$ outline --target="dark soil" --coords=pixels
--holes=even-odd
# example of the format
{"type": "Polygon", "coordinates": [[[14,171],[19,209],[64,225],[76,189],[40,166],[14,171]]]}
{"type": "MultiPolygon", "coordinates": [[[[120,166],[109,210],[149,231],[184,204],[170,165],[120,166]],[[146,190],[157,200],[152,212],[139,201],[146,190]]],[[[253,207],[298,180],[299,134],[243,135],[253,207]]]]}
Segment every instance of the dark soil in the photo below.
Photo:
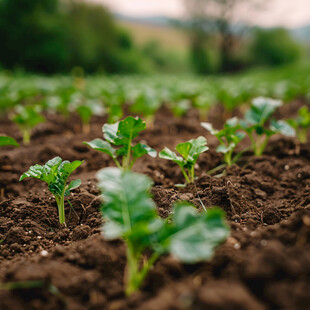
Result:
{"type": "MultiPolygon", "coordinates": [[[[170,256],[162,257],[151,271],[140,291],[128,298],[124,295],[123,283],[125,263],[125,249],[122,242],[105,242],[100,232],[101,221],[99,193],[96,187],[95,173],[101,168],[114,165],[107,156],[90,149],[81,143],[102,136],[101,128],[105,118],[94,118],[88,136],[81,133],[78,119],[73,115],[68,121],[52,116],[35,130],[31,145],[18,148],[0,148],[0,187],[1,191],[0,208],[0,282],[41,281],[37,288],[0,290],[0,309],[68,309],[72,310],[87,309],[149,309],[268,310],[278,309],[293,310],[310,310],[310,144],[300,145],[293,139],[274,137],[270,142],[263,157],[254,157],[251,152],[246,153],[239,164],[228,169],[226,176],[216,177],[207,175],[207,171],[221,164],[221,155],[215,152],[216,140],[200,127],[197,112],[191,110],[185,118],[175,119],[165,108],[156,114],[154,127],[145,131],[140,138],[159,151],[165,146],[172,148],[178,143],[203,135],[207,137],[210,150],[200,156],[196,169],[197,179],[196,186],[191,185],[181,189],[173,185],[184,182],[181,173],[176,165],[164,160],[145,157],[136,162],[133,170],[149,175],[154,181],[152,192],[160,215],[164,217],[169,215],[173,202],[180,200],[189,200],[202,210],[201,202],[207,207],[217,205],[226,211],[232,234],[225,243],[219,247],[211,261],[194,265],[183,265],[170,256]],[[73,176],[82,180],[82,184],[69,199],[73,207],[66,203],[67,227],[59,225],[56,205],[44,183],[30,178],[18,183],[19,176],[33,164],[42,164],[55,156],[70,160],[86,160],[73,176]]],[[[8,134],[20,140],[18,129],[3,117],[0,121],[0,132],[8,134]]],[[[292,117],[301,103],[296,102],[282,108],[278,114],[282,117],[292,117]]],[[[220,109],[214,109],[209,118],[218,125],[223,121],[220,109]]]]}

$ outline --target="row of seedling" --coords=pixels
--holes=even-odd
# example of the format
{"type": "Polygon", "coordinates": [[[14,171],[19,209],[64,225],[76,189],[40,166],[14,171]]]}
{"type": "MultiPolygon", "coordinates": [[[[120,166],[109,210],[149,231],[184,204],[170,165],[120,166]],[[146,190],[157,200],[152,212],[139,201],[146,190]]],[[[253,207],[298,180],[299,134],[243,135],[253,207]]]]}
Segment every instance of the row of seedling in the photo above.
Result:
{"type": "MultiPolygon", "coordinates": [[[[106,240],[123,239],[126,245],[127,264],[125,275],[126,294],[130,295],[140,287],[151,268],[161,256],[169,253],[184,263],[195,263],[210,259],[218,245],[225,241],[229,233],[229,228],[225,220],[224,212],[218,208],[210,208],[207,212],[198,213],[196,208],[188,202],[180,202],[175,204],[172,214],[169,218],[163,219],[157,214],[155,205],[149,192],[153,182],[146,176],[132,172],[131,168],[136,160],[145,154],[155,157],[157,152],[145,144],[139,143],[133,145],[132,141],[146,127],[145,122],[138,118],[129,117],[115,124],[107,124],[103,126],[105,140],[97,139],[91,142],[85,142],[90,146],[111,156],[116,164],[117,168],[104,168],[97,173],[98,185],[102,193],[103,204],[101,209],[104,220],[102,232],[106,240]]],[[[83,161],[64,161],[59,157],[55,157],[44,165],[34,165],[20,177],[20,181],[30,176],[46,182],[50,191],[54,196],[57,203],[60,223],[65,224],[65,197],[69,196],[70,192],[81,184],[81,180],[68,181],[70,174],[81,165],[83,161]]]]}
{"type": "MultiPolygon", "coordinates": [[[[114,124],[104,124],[103,129],[104,139],[97,139],[84,143],[96,150],[106,153],[113,159],[117,168],[105,168],[97,173],[98,185],[102,193],[103,200],[102,213],[104,218],[103,233],[107,240],[121,238],[125,241],[127,250],[126,285],[126,293],[129,295],[139,288],[150,269],[161,255],[171,253],[181,261],[187,263],[193,263],[209,259],[212,255],[216,247],[228,237],[229,230],[224,218],[224,212],[214,207],[202,213],[197,213],[196,209],[187,202],[181,202],[175,205],[172,216],[167,219],[162,219],[157,215],[154,203],[150,197],[149,190],[152,183],[148,177],[131,172],[132,167],[137,159],[146,154],[156,158],[156,151],[144,143],[133,143],[133,141],[146,126],[142,119],[129,116],[123,120],[114,124]]],[[[293,121],[271,120],[272,115],[281,102],[265,98],[256,98],[242,120],[234,118],[227,121],[222,130],[216,131],[209,123],[201,123],[204,127],[217,137],[220,143],[217,151],[224,154],[225,165],[230,166],[240,158],[242,152],[235,154],[235,147],[247,134],[250,138],[251,148],[256,155],[261,155],[268,141],[273,134],[280,133],[291,136],[309,127],[310,113],[303,108],[299,113],[299,117],[293,121]]],[[[70,192],[81,185],[81,180],[68,181],[70,174],[81,165],[83,161],[64,161],[59,157],[55,157],[44,165],[33,165],[21,176],[20,181],[30,176],[46,182],[50,191],[54,195],[58,208],[59,220],[61,224],[65,224],[65,197],[69,196],[70,192]]],[[[194,182],[195,177],[194,168],[200,154],[208,150],[206,138],[199,137],[177,145],[176,149],[180,156],[166,148],[159,153],[159,157],[171,160],[179,165],[187,183],[194,182]]],[[[8,143],[15,144],[9,138],[8,143]]]]}

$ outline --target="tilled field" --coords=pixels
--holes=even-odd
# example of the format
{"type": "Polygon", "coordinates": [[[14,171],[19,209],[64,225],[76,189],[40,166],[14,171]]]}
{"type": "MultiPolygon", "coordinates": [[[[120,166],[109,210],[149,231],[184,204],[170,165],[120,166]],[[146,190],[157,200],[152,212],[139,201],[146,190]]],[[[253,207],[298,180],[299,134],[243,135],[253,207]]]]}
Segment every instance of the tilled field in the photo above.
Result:
{"type": "MultiPolygon", "coordinates": [[[[151,309],[208,309],[251,310],[276,309],[297,310],[310,309],[310,144],[300,145],[296,140],[277,136],[272,138],[263,156],[257,158],[248,151],[240,162],[228,169],[226,176],[216,177],[207,175],[207,171],[219,165],[223,157],[214,151],[218,143],[199,124],[198,114],[192,109],[183,119],[174,119],[171,113],[163,108],[156,115],[154,126],[142,133],[141,138],[158,151],[165,146],[173,149],[176,144],[202,135],[207,137],[210,150],[200,156],[196,170],[197,182],[182,189],[173,186],[184,181],[181,172],[175,164],[158,158],[154,159],[146,156],[137,161],[133,170],[150,176],[154,182],[152,193],[161,217],[167,217],[170,213],[172,204],[178,200],[188,200],[202,210],[200,199],[206,207],[217,205],[226,211],[231,230],[231,234],[227,241],[219,247],[211,261],[194,265],[183,265],[170,256],[162,257],[151,271],[140,291],[126,299],[123,286],[126,253],[122,242],[105,242],[102,236],[99,192],[96,186],[95,174],[99,169],[113,165],[113,161],[103,154],[90,149],[81,143],[102,136],[101,127],[106,120],[102,118],[93,118],[90,135],[80,133],[79,121],[74,115],[67,121],[48,115],[48,121],[36,128],[31,145],[18,148],[5,147],[0,149],[0,187],[1,191],[0,212],[0,282],[33,281],[42,281],[42,285],[34,288],[7,290],[0,290],[0,309],[151,309]],[[60,226],[55,202],[44,183],[30,178],[18,183],[19,176],[32,165],[37,163],[42,164],[56,156],[69,160],[85,160],[84,164],[73,174],[82,180],[81,188],[75,190],[70,198],[73,208],[66,204],[67,227],[60,226]]],[[[18,129],[5,118],[0,121],[0,132],[18,138],[18,129]]],[[[296,102],[279,109],[279,117],[292,117],[302,103],[296,102]]],[[[221,127],[222,118],[217,108],[210,115],[210,121],[221,127]]]]}

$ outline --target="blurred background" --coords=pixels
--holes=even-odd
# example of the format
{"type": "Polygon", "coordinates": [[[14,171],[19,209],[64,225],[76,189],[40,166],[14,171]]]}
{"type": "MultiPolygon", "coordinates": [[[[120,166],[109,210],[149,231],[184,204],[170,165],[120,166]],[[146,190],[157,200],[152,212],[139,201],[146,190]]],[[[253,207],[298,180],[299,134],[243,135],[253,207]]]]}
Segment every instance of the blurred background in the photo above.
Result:
{"type": "Polygon", "coordinates": [[[47,74],[65,74],[75,72],[116,74],[131,73],[183,73],[214,74],[230,72],[239,72],[246,69],[260,67],[275,67],[295,63],[307,62],[310,56],[310,0],[173,0],[52,0],[0,0],[0,35],[1,39],[0,58],[0,69],[47,74]]]}

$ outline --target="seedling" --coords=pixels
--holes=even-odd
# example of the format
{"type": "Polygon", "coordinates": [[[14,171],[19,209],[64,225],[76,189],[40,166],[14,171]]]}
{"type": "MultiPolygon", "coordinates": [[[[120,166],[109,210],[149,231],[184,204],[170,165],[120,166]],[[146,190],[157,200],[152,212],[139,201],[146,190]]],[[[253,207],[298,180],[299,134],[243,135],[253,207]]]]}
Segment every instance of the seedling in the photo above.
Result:
{"type": "Polygon", "coordinates": [[[308,129],[310,126],[310,113],[309,109],[305,106],[304,106],[298,110],[298,117],[294,119],[290,119],[287,121],[296,131],[297,138],[298,138],[301,143],[306,143],[307,141],[307,133],[308,129]]]}
{"type": "Polygon", "coordinates": [[[94,100],[86,100],[83,98],[77,97],[69,106],[69,110],[74,111],[78,114],[81,120],[82,124],[82,130],[84,134],[88,134],[90,131],[90,121],[92,116],[95,115],[100,116],[104,115],[104,109],[102,105],[98,102],[94,100]]]}
{"type": "Polygon", "coordinates": [[[34,127],[35,127],[40,123],[45,121],[45,119],[39,112],[39,107],[37,106],[24,106],[20,105],[15,108],[15,112],[13,116],[12,117],[12,121],[16,123],[20,130],[22,134],[23,138],[23,143],[26,145],[30,143],[31,133],[34,127]]]}
{"type": "Polygon", "coordinates": [[[190,100],[186,99],[180,99],[182,100],[173,101],[168,104],[169,108],[172,112],[175,117],[181,117],[185,115],[189,109],[191,105],[191,104],[190,100]]]}
{"type": "Polygon", "coordinates": [[[187,183],[191,183],[194,182],[194,178],[195,176],[194,171],[195,165],[197,161],[200,154],[208,150],[207,141],[204,137],[201,136],[196,139],[192,139],[186,142],[178,144],[175,148],[182,157],[178,156],[177,154],[166,147],[159,153],[159,157],[164,159],[171,160],[179,165],[187,183]]]}
{"type": "Polygon", "coordinates": [[[243,152],[240,152],[233,157],[233,153],[236,147],[241,140],[245,137],[245,133],[237,130],[240,129],[239,120],[235,117],[226,121],[222,130],[217,130],[213,128],[212,124],[203,122],[201,126],[207,130],[213,135],[216,136],[220,144],[217,148],[217,152],[224,154],[224,161],[228,167],[237,162],[237,161],[241,156],[243,152]]]}
{"type": "Polygon", "coordinates": [[[116,168],[105,168],[97,173],[98,185],[103,195],[102,213],[104,217],[103,234],[106,240],[113,240],[121,238],[125,241],[126,247],[127,263],[125,277],[126,294],[130,295],[139,288],[150,270],[159,257],[164,254],[170,253],[184,263],[194,263],[210,259],[214,252],[216,247],[226,239],[229,233],[229,229],[224,219],[224,212],[216,208],[210,209],[206,212],[198,214],[195,207],[187,203],[180,203],[174,206],[173,216],[170,221],[160,218],[156,213],[156,207],[148,192],[153,182],[147,176],[127,171],[123,171],[116,168]],[[147,250],[149,255],[145,255],[147,250]]]}
{"type": "Polygon", "coordinates": [[[161,100],[157,97],[155,92],[151,89],[147,89],[145,92],[140,94],[136,99],[134,103],[130,108],[130,109],[133,113],[142,114],[145,118],[147,122],[148,126],[153,127],[154,123],[154,116],[157,110],[160,108],[161,104],[161,100]]]}
{"type": "Polygon", "coordinates": [[[270,119],[275,110],[282,105],[281,101],[263,97],[259,97],[254,99],[250,108],[245,114],[245,119],[240,122],[241,127],[248,135],[251,141],[252,148],[256,156],[261,156],[263,153],[271,136],[277,133],[280,133],[286,136],[294,136],[295,132],[293,128],[286,122],[282,120],[278,121],[270,119]],[[270,120],[270,125],[269,129],[266,124],[270,120]]]}
{"type": "Polygon", "coordinates": [[[16,140],[11,137],[5,136],[0,135],[0,147],[3,146],[14,146],[18,147],[19,145],[16,141],[16,140]]]}
{"type": "Polygon", "coordinates": [[[130,170],[137,159],[146,154],[155,158],[157,154],[157,152],[146,144],[140,143],[133,145],[132,140],[139,135],[139,133],[145,129],[146,125],[144,121],[140,118],[136,118],[129,116],[121,121],[114,124],[105,124],[102,129],[105,140],[99,139],[95,139],[92,141],[83,143],[94,149],[107,154],[112,157],[117,167],[126,170],[130,170]],[[118,156],[122,158],[121,163],[118,159],[118,156]]]}
{"type": "Polygon", "coordinates": [[[20,181],[28,177],[31,177],[39,179],[47,183],[49,191],[54,195],[58,207],[59,219],[60,224],[65,224],[65,207],[64,209],[65,196],[68,196],[72,190],[79,187],[82,181],[79,179],[72,181],[67,185],[67,181],[71,173],[79,167],[84,161],[75,161],[71,163],[68,161],[64,161],[59,157],[55,157],[47,162],[43,165],[37,165],[32,166],[20,177],[20,181]]]}

